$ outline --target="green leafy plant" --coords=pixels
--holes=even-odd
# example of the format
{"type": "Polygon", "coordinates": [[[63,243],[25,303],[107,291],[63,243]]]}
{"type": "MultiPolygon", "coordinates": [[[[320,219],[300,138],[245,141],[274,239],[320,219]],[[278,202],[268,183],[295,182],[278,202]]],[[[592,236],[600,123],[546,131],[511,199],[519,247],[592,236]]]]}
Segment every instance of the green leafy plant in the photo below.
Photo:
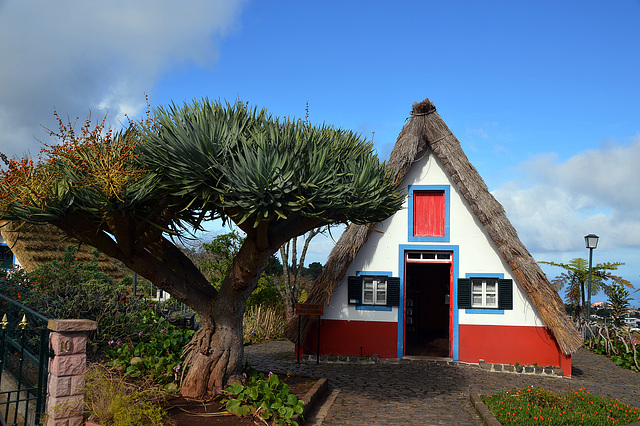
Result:
{"type": "Polygon", "coordinates": [[[127,376],[134,378],[146,376],[151,378],[168,389],[176,389],[183,369],[181,355],[183,348],[193,337],[194,331],[181,329],[173,326],[164,320],[148,315],[147,322],[141,324],[143,331],[139,331],[136,336],[125,339],[110,339],[107,355],[110,359],[108,364],[123,372],[127,376]]]}
{"type": "Polygon", "coordinates": [[[528,425],[539,425],[558,424],[570,426],[575,425],[588,425],[592,426],[607,425],[621,425],[640,420],[640,409],[631,407],[617,400],[594,395],[582,388],[566,394],[552,392],[538,387],[529,387],[521,389],[502,392],[491,395],[481,395],[482,400],[501,424],[528,425]]]}
{"type": "MultiPolygon", "coordinates": [[[[589,271],[587,259],[575,258],[570,260],[568,264],[552,262],[542,261],[540,263],[546,264],[562,268],[566,271],[558,276],[551,282],[559,292],[564,287],[566,287],[566,299],[571,306],[571,311],[575,319],[581,314],[586,314],[586,293],[585,288],[588,283],[589,271]]],[[[607,288],[607,282],[611,282],[626,287],[633,288],[633,284],[619,276],[614,275],[609,271],[614,271],[625,264],[621,262],[604,262],[596,265],[591,268],[592,273],[591,286],[591,294],[594,295],[598,294],[601,288],[607,288]]]]}
{"type": "Polygon", "coordinates": [[[245,373],[246,379],[244,384],[237,382],[232,384],[218,394],[217,399],[225,404],[226,410],[240,416],[255,415],[265,420],[270,420],[276,425],[298,425],[292,418],[295,414],[301,415],[305,404],[294,394],[289,392],[289,386],[278,378],[277,374],[269,373],[267,377],[261,373],[256,373],[250,370],[249,374],[245,373]]]}

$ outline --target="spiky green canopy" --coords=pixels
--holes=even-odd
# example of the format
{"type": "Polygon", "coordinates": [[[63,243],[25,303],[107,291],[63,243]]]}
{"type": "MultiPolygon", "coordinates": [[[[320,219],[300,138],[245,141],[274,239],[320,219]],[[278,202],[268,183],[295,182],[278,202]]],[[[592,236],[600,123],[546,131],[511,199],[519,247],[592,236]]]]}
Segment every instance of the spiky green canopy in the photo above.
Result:
{"type": "Polygon", "coordinates": [[[159,179],[159,188],[180,199],[184,209],[200,213],[189,218],[196,223],[205,217],[231,219],[243,228],[256,227],[262,222],[285,219],[293,214],[329,222],[344,221],[367,223],[382,220],[401,208],[404,197],[373,151],[372,145],[350,131],[324,126],[316,127],[302,121],[274,118],[263,109],[249,108],[239,103],[225,104],[204,99],[178,106],[174,105],[154,110],[155,127],[148,128],[143,136],[144,142],[141,146],[143,168],[154,171],[159,179]]]}

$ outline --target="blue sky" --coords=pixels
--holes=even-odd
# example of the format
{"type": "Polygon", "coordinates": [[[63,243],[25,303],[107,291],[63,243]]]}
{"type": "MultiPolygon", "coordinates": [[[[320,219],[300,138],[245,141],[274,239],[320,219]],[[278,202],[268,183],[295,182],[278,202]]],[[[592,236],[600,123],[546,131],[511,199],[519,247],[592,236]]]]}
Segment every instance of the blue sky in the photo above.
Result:
{"type": "MultiPolygon", "coordinates": [[[[0,151],[12,156],[38,152],[38,140],[47,138],[40,125],[53,126],[53,107],[63,115],[85,117],[89,110],[98,118],[106,113],[115,127],[125,114],[142,114],[147,93],[152,106],[204,97],[242,101],[268,108],[274,115],[304,117],[307,102],[311,121],[352,129],[374,141],[381,159],[385,161],[414,103],[429,96],[496,198],[502,203],[521,238],[537,260],[565,261],[587,255],[582,236],[594,232],[602,237],[593,262],[623,261],[619,274],[640,288],[640,30],[640,1],[484,1],[398,1],[195,1],[115,1],[100,3],[76,1],[0,2],[0,151]]],[[[314,243],[308,261],[325,261],[332,242],[328,239],[314,243]]],[[[551,278],[561,270],[544,267],[551,278]]]]}

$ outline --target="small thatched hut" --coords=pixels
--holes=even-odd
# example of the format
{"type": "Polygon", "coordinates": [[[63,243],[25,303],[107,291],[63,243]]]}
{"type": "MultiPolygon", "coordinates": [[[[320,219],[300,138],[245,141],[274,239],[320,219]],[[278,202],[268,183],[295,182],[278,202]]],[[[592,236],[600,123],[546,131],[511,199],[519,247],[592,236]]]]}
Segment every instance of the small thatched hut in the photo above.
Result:
{"type": "MultiPolygon", "coordinates": [[[[562,300],[518,237],[503,208],[493,196],[430,101],[413,104],[411,117],[400,133],[387,165],[389,170],[409,193],[404,208],[383,222],[367,226],[349,225],[334,248],[320,277],[316,280],[306,302],[325,305],[321,323],[321,354],[359,356],[376,354],[384,358],[412,356],[442,356],[466,362],[516,363],[560,366],[567,376],[571,371],[571,356],[582,344],[582,339],[565,312],[562,300]]],[[[304,316],[302,320],[302,335],[313,329],[308,338],[302,337],[302,351],[316,352],[314,317],[304,316]]],[[[299,319],[295,318],[287,324],[287,334],[291,340],[297,341],[299,319]]]]}
{"type": "MultiPolygon", "coordinates": [[[[0,233],[8,249],[14,254],[18,264],[28,272],[35,270],[40,266],[53,260],[61,259],[66,248],[70,245],[78,248],[76,256],[80,261],[88,261],[93,259],[93,252],[94,248],[86,244],[82,244],[72,239],[59,229],[51,225],[35,225],[17,222],[4,221],[0,223],[0,233]]],[[[123,271],[118,268],[114,260],[100,253],[98,260],[98,264],[101,271],[107,275],[117,280],[122,279],[124,275],[123,271]]]]}

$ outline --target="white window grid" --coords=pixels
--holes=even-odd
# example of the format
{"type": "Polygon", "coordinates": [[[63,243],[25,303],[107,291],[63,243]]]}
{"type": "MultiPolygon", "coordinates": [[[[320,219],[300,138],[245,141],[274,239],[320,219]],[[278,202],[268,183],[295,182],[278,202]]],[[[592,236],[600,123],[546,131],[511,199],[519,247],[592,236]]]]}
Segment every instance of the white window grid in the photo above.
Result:
{"type": "Polygon", "coordinates": [[[363,290],[362,305],[381,305],[385,306],[387,303],[387,283],[386,279],[377,277],[363,277],[363,290]]]}
{"type": "Polygon", "coordinates": [[[498,308],[498,278],[471,278],[472,296],[472,308],[498,308]]]}

